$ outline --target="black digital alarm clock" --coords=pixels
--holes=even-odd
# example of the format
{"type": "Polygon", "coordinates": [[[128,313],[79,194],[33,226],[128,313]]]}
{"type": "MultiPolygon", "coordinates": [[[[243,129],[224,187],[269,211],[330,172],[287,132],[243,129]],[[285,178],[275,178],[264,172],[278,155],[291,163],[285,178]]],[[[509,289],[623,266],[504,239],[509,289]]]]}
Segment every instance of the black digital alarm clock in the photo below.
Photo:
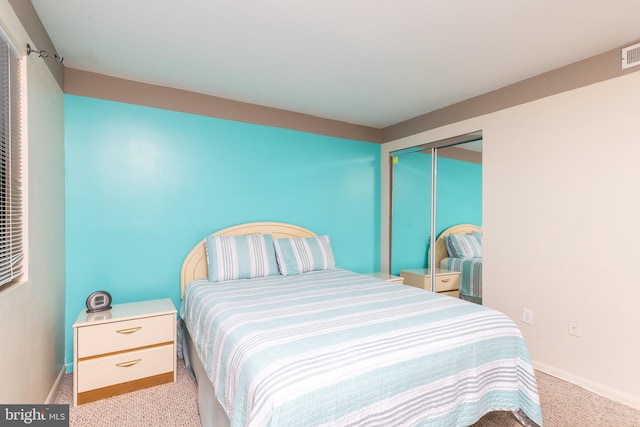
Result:
{"type": "Polygon", "coordinates": [[[112,298],[109,292],[100,290],[102,291],[96,291],[89,295],[86,301],[87,313],[99,312],[111,309],[112,298]]]}

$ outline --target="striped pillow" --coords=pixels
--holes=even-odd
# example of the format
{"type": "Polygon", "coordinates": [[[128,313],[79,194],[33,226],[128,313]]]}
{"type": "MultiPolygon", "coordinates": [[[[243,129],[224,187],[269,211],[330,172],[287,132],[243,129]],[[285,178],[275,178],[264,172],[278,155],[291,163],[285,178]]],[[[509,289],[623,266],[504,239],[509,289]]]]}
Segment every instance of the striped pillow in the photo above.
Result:
{"type": "Polygon", "coordinates": [[[445,244],[448,237],[448,243],[447,247],[450,256],[456,258],[475,258],[482,257],[482,247],[481,242],[474,234],[450,234],[445,237],[445,244]]]}
{"type": "Polygon", "coordinates": [[[274,245],[279,272],[283,275],[287,275],[303,273],[310,271],[331,269],[335,268],[335,261],[331,246],[329,237],[325,235],[316,237],[306,238],[282,238],[274,240],[274,245]]]}
{"type": "Polygon", "coordinates": [[[482,245],[482,233],[480,232],[472,232],[472,235],[475,236],[478,241],[479,241],[480,245],[482,245]]]}
{"type": "Polygon", "coordinates": [[[271,235],[256,234],[244,236],[218,236],[210,235],[205,237],[205,243],[207,259],[209,281],[214,282],[261,277],[279,274],[271,235]]]}

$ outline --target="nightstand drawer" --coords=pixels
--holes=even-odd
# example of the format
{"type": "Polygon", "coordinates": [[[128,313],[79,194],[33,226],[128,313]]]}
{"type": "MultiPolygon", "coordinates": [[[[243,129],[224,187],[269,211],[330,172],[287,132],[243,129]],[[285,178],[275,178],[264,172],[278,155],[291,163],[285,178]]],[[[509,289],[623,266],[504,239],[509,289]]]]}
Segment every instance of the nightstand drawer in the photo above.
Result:
{"type": "Polygon", "coordinates": [[[444,292],[458,290],[460,286],[460,274],[444,274],[436,276],[436,292],[444,292]]]}
{"type": "Polygon", "coordinates": [[[148,377],[169,372],[173,372],[175,355],[173,343],[168,345],[121,353],[103,357],[92,358],[78,362],[75,376],[78,393],[129,382],[148,377]]]}
{"type": "Polygon", "coordinates": [[[155,316],[116,322],[101,324],[78,328],[78,343],[77,347],[78,351],[77,357],[80,359],[92,356],[132,349],[145,346],[169,342],[173,342],[174,314],[169,315],[155,316]]]}

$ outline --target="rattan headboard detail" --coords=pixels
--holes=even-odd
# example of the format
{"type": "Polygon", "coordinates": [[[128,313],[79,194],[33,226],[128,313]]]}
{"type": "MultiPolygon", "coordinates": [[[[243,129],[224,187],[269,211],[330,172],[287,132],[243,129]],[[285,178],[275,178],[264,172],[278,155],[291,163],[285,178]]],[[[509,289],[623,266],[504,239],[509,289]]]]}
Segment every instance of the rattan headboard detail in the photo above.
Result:
{"type": "MultiPolygon", "coordinates": [[[[271,234],[274,239],[292,237],[314,237],[316,234],[307,229],[297,226],[285,223],[273,222],[253,222],[234,226],[217,231],[211,234],[222,236],[235,236],[255,234],[271,234]]],[[[205,245],[203,239],[191,250],[183,262],[181,270],[180,283],[180,298],[182,299],[184,295],[184,289],[187,284],[194,280],[208,278],[208,272],[205,245]]]]}

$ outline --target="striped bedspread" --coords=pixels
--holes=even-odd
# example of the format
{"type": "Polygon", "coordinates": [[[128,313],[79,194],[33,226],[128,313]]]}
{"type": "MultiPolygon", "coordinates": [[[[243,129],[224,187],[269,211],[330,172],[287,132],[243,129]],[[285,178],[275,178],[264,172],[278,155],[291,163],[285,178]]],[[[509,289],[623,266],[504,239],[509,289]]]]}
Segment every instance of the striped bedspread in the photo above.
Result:
{"type": "Polygon", "coordinates": [[[482,293],[482,258],[452,258],[448,257],[442,259],[440,263],[440,268],[461,272],[461,278],[460,293],[461,297],[465,296],[472,297],[474,301],[481,303],[482,293]]]}
{"type": "Polygon", "coordinates": [[[542,426],[536,382],[527,349],[517,326],[506,316],[489,308],[340,269],[215,283],[196,281],[187,286],[180,314],[196,344],[197,352],[215,389],[216,397],[229,416],[231,426],[367,426],[464,426],[472,424],[490,410],[512,410],[542,426]]]}

